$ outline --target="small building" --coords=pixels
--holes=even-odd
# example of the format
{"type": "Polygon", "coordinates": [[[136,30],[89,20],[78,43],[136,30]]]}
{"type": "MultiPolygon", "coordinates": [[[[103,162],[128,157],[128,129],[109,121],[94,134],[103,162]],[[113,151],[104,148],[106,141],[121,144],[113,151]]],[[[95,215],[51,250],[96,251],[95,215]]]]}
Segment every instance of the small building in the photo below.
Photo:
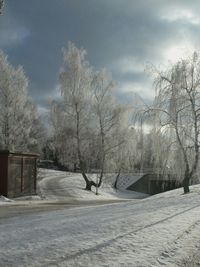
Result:
{"type": "Polygon", "coordinates": [[[0,153],[0,195],[7,197],[16,197],[20,196],[36,194],[36,190],[37,168],[37,161],[38,155],[29,153],[14,153],[7,150],[2,150],[0,153]]]}
{"type": "Polygon", "coordinates": [[[144,175],[134,182],[129,186],[128,186],[127,190],[130,190],[138,192],[146,193],[152,195],[167,191],[172,190],[178,188],[182,186],[180,182],[178,182],[174,179],[171,178],[171,179],[166,180],[159,176],[155,174],[144,174],[144,175]]]}

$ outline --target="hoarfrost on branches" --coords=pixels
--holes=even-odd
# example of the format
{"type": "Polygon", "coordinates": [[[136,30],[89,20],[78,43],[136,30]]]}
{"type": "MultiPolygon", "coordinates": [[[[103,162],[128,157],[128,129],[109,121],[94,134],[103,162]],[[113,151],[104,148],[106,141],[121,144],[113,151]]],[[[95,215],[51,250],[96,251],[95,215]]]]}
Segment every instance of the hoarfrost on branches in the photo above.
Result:
{"type": "Polygon", "coordinates": [[[28,84],[28,80],[25,75],[22,67],[15,68],[9,64],[7,58],[2,51],[0,54],[0,145],[1,149],[6,149],[14,151],[18,150],[29,150],[29,145],[33,144],[33,142],[38,142],[35,133],[34,135],[33,121],[36,121],[37,111],[32,101],[29,97],[27,91],[28,84]]]}
{"type": "MultiPolygon", "coordinates": [[[[155,125],[157,133],[160,132],[160,134],[167,143],[165,150],[166,159],[165,166],[168,166],[170,172],[182,181],[185,194],[189,192],[189,186],[192,180],[196,178],[197,171],[199,166],[199,138],[200,124],[199,120],[200,112],[200,61],[198,52],[194,52],[193,57],[179,61],[165,71],[156,71],[157,76],[155,80],[156,94],[154,105],[151,110],[155,115],[156,122],[155,125]]],[[[157,155],[161,155],[163,153],[158,148],[157,155]]]]}

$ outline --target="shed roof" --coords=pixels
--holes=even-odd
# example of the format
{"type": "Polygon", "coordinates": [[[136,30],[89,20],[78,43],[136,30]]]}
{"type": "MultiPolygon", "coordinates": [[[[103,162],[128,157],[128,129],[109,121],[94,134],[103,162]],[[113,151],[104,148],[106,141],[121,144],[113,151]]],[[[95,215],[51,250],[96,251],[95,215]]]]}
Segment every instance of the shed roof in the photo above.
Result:
{"type": "Polygon", "coordinates": [[[40,154],[27,152],[23,152],[15,151],[17,152],[12,152],[8,150],[0,150],[0,155],[5,155],[10,156],[8,155],[22,156],[33,157],[37,157],[38,159],[39,155],[40,154]]]}

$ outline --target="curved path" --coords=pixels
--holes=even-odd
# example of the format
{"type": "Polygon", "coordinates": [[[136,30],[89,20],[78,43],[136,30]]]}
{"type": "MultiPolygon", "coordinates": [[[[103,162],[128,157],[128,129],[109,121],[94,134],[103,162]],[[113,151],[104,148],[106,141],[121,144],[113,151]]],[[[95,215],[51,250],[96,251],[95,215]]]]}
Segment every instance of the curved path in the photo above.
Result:
{"type": "MultiPolygon", "coordinates": [[[[25,197],[15,199],[15,202],[7,203],[7,205],[0,205],[0,219],[5,218],[21,215],[49,211],[67,209],[65,208],[81,207],[88,206],[101,205],[113,203],[117,203],[127,201],[127,199],[89,199],[87,200],[75,198],[72,193],[75,185],[76,190],[79,185],[81,192],[84,186],[84,182],[82,183],[82,187],[80,187],[80,181],[78,186],[73,184],[75,183],[75,175],[81,176],[77,174],[72,173],[55,171],[46,171],[41,169],[39,175],[40,179],[38,183],[38,192],[42,199],[41,201],[35,200],[35,201],[25,197]],[[64,187],[62,181],[69,178],[69,182],[64,184],[64,187]]],[[[134,200],[136,202],[140,200],[134,200]]]]}
{"type": "Polygon", "coordinates": [[[70,194],[70,190],[66,190],[70,188],[68,187],[69,188],[62,187],[61,183],[63,179],[70,178],[73,176],[66,172],[66,174],[61,174],[60,176],[56,175],[57,176],[52,176],[48,178],[47,177],[43,179],[39,182],[39,189],[42,195],[43,196],[50,199],[56,200],[61,202],[71,199],[75,200],[72,194],[70,194]]]}

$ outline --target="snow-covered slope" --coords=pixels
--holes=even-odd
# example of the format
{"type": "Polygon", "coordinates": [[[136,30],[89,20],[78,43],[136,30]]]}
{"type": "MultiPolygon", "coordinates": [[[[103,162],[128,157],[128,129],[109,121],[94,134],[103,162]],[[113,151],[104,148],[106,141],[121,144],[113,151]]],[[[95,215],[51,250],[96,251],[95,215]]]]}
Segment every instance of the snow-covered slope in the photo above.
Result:
{"type": "MultiPolygon", "coordinates": [[[[120,189],[122,190],[116,190],[111,187],[111,182],[113,175],[107,176],[102,186],[98,191],[99,194],[96,197],[94,186],[92,189],[93,193],[83,190],[85,187],[85,183],[81,174],[79,173],[75,173],[56,171],[54,170],[40,169],[39,174],[43,179],[39,181],[38,185],[39,187],[39,193],[47,199],[52,199],[60,201],[64,201],[67,199],[88,200],[124,199],[143,198],[149,195],[141,193],[126,190],[125,191],[126,187],[121,186],[120,189]]],[[[123,179],[119,180],[119,182],[128,184],[129,181],[128,176],[126,177],[123,179]]],[[[95,182],[96,178],[95,175],[90,175],[95,182]]]]}
{"type": "MultiPolygon", "coordinates": [[[[38,174],[38,196],[27,196],[16,198],[12,200],[0,196],[0,205],[31,205],[31,203],[38,204],[50,203],[55,202],[68,202],[72,203],[73,201],[84,202],[88,202],[113,201],[133,199],[139,199],[144,198],[150,195],[126,190],[122,186],[121,190],[116,190],[111,187],[113,175],[109,175],[104,179],[104,183],[98,190],[98,195],[95,194],[95,188],[93,187],[91,192],[84,190],[85,186],[85,183],[81,174],[79,173],[73,173],[54,170],[46,169],[39,169],[38,174]]],[[[96,178],[95,175],[91,175],[91,178],[95,181],[96,178]]]]}
{"type": "Polygon", "coordinates": [[[200,186],[192,186],[190,194],[183,195],[181,189],[171,191],[140,200],[107,205],[51,211],[35,214],[21,215],[12,218],[0,220],[0,238],[1,242],[0,251],[0,266],[13,267],[22,267],[26,266],[33,267],[55,266],[64,267],[82,266],[93,267],[127,267],[192,266],[194,265],[185,265],[187,258],[198,251],[200,244],[200,186]]]}

